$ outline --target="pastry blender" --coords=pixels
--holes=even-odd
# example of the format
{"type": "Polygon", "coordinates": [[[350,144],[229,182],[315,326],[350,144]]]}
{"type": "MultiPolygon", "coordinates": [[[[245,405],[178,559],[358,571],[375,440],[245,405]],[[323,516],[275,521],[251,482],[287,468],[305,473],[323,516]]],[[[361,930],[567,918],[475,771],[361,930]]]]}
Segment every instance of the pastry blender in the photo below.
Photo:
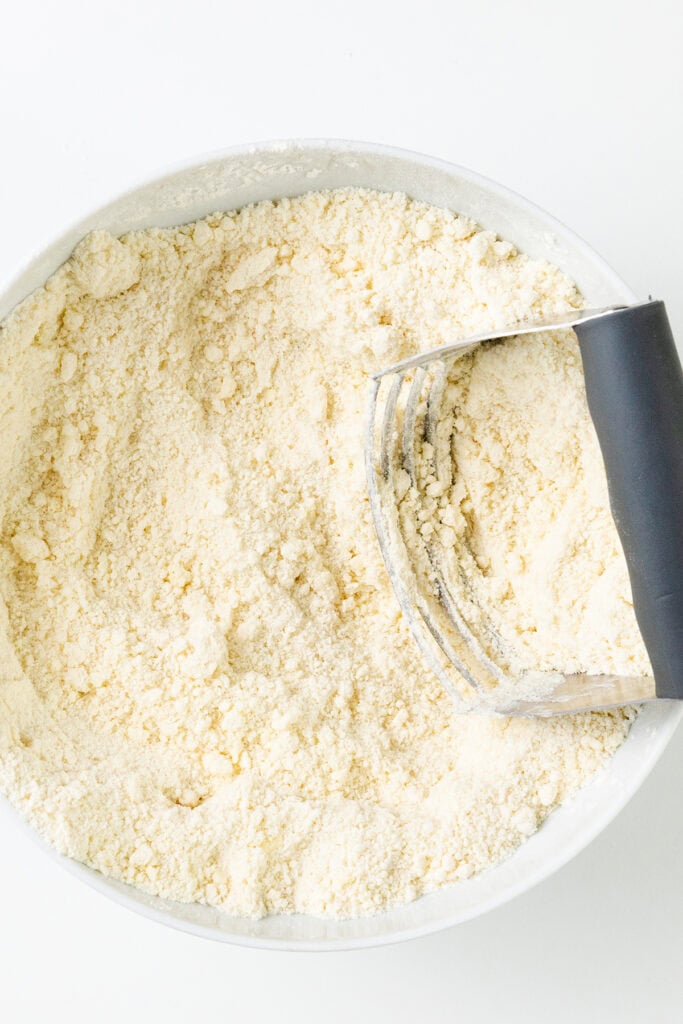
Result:
{"type": "Polygon", "coordinates": [[[638,305],[574,311],[548,321],[520,324],[422,353],[378,372],[372,382],[366,440],[366,463],[370,501],[382,553],[401,608],[429,665],[454,697],[459,710],[510,715],[547,715],[613,707],[656,699],[683,699],[683,375],[663,302],[651,301],[638,305]],[[578,336],[590,413],[597,432],[607,476],[611,508],[627,561],[636,616],[652,664],[653,676],[575,675],[521,671],[472,595],[466,570],[435,532],[421,531],[419,518],[412,514],[424,497],[422,468],[427,458],[432,479],[452,481],[458,467],[453,462],[447,424],[446,383],[454,362],[478,345],[496,343],[508,337],[572,327],[578,336]]]}

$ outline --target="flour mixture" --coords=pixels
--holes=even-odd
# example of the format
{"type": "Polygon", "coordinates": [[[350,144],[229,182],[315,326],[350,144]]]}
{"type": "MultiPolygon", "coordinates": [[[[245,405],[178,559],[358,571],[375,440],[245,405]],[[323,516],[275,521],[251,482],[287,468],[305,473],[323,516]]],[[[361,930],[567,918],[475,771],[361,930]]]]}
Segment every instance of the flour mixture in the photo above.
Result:
{"type": "MultiPolygon", "coordinates": [[[[556,673],[653,675],[643,643],[638,641],[627,569],[609,507],[607,483],[595,430],[586,410],[582,365],[574,332],[558,329],[481,345],[452,363],[441,396],[436,429],[416,445],[414,483],[405,468],[398,471],[396,495],[402,529],[425,580],[431,574],[425,544],[438,544],[440,567],[450,591],[485,651],[511,678],[505,689],[507,700],[538,693],[540,672],[556,680],[556,673]],[[526,688],[519,676],[530,673],[526,688]]],[[[404,571],[411,578],[410,564],[404,571]]]]}
{"type": "MultiPolygon", "coordinates": [[[[527,258],[462,217],[395,195],[348,190],[259,205],[175,229],[87,237],[70,260],[4,323],[0,347],[0,787],[54,847],[116,878],[165,897],[213,904],[239,916],[294,911],[336,916],[368,914],[479,872],[511,853],[551,810],[590,778],[623,741],[632,714],[627,710],[546,720],[503,720],[456,716],[401,620],[378,549],[366,497],[362,445],[368,372],[412,353],[521,319],[560,312],[578,301],[573,286],[556,268],[527,258]]],[[[545,665],[573,670],[584,659],[605,669],[644,658],[592,436],[574,345],[537,342],[476,357],[463,379],[461,410],[468,489],[435,515],[435,528],[468,532],[494,615],[545,665]],[[545,634],[534,646],[534,617],[545,634]]]]}

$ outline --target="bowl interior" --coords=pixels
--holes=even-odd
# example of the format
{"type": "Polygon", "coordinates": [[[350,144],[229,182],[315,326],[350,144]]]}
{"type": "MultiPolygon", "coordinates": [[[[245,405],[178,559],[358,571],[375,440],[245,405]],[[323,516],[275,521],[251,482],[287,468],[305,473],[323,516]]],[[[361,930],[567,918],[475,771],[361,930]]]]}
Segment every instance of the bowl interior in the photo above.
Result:
{"type": "MultiPolygon", "coordinates": [[[[296,195],[312,190],[353,186],[405,192],[415,198],[461,212],[509,240],[531,256],[547,258],[573,277],[591,307],[632,300],[635,296],[600,257],[568,229],[520,197],[468,171],[429,158],[369,144],[335,142],[276,143],[238,149],[178,169],[131,190],[70,228],[51,246],[36,256],[0,296],[0,319],[43,281],[66,259],[83,235],[96,227],[116,233],[154,226],[169,226],[264,199],[296,195]]],[[[554,812],[541,829],[508,860],[479,876],[372,918],[332,921],[305,916],[276,916],[261,920],[238,919],[201,905],[185,905],[147,895],[44,848],[84,881],[133,910],[206,937],[262,947],[298,949],[348,948],[379,944],[426,933],[474,917],[533,886],[571,858],[598,834],[634,793],[664,749],[683,712],[682,706],[662,702],[645,706],[627,740],[606,768],[574,799],[554,812]]],[[[36,838],[4,801],[5,811],[36,838]]]]}

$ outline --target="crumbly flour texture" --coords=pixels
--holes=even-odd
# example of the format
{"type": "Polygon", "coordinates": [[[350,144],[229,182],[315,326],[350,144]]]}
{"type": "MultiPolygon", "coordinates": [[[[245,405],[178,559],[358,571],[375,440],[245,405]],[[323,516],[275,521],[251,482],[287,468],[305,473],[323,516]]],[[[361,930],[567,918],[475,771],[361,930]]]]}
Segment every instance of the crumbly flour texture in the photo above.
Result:
{"type": "MultiPolygon", "coordinates": [[[[531,695],[538,674],[579,673],[651,674],[650,664],[636,628],[627,570],[608,504],[607,484],[596,434],[587,412],[580,355],[574,332],[558,330],[482,344],[452,364],[443,390],[436,430],[417,448],[415,485],[404,469],[399,471],[398,509],[405,531],[423,545],[438,546],[442,573],[464,617],[488,654],[506,671],[516,676],[517,695],[521,695],[520,675],[530,674],[531,695]]],[[[420,559],[419,542],[414,556],[420,559]]]]}
{"type": "MultiPolygon", "coordinates": [[[[60,851],[154,894],[210,904],[240,916],[294,911],[336,916],[367,914],[471,876],[506,857],[609,759],[628,731],[631,711],[530,720],[459,716],[428,669],[401,619],[376,542],[364,483],[363,434],[368,372],[413,352],[526,317],[556,313],[579,301],[572,284],[553,266],[530,259],[462,217],[395,195],[347,190],[259,205],[178,228],[85,238],[69,262],[4,322],[0,347],[0,787],[24,816],[60,851]]],[[[481,599],[522,658],[550,669],[646,667],[587,410],[575,342],[547,337],[484,350],[463,363],[452,394],[459,491],[434,497],[434,527],[471,557],[481,599]]]]}

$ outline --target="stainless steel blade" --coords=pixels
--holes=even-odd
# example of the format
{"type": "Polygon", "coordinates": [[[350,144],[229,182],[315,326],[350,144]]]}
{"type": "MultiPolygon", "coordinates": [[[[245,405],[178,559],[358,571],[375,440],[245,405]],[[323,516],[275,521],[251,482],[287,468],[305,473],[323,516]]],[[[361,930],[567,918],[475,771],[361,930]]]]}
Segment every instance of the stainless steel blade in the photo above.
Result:
{"type": "Polygon", "coordinates": [[[588,310],[571,310],[559,316],[515,325],[462,340],[416,355],[373,374],[366,431],[366,469],[370,503],[382,554],[400,607],[427,662],[455,700],[459,711],[514,716],[548,716],[609,708],[656,699],[654,679],[650,676],[626,677],[610,675],[537,675],[532,697],[515,698],[515,681],[495,659],[497,637],[488,630],[487,647],[473,625],[477,618],[464,586],[445,579],[437,550],[406,529],[399,511],[402,491],[401,473],[407,474],[411,487],[417,487],[415,445],[426,440],[435,428],[446,366],[481,343],[547,330],[566,329],[610,314],[624,306],[612,306],[588,310]]]}

